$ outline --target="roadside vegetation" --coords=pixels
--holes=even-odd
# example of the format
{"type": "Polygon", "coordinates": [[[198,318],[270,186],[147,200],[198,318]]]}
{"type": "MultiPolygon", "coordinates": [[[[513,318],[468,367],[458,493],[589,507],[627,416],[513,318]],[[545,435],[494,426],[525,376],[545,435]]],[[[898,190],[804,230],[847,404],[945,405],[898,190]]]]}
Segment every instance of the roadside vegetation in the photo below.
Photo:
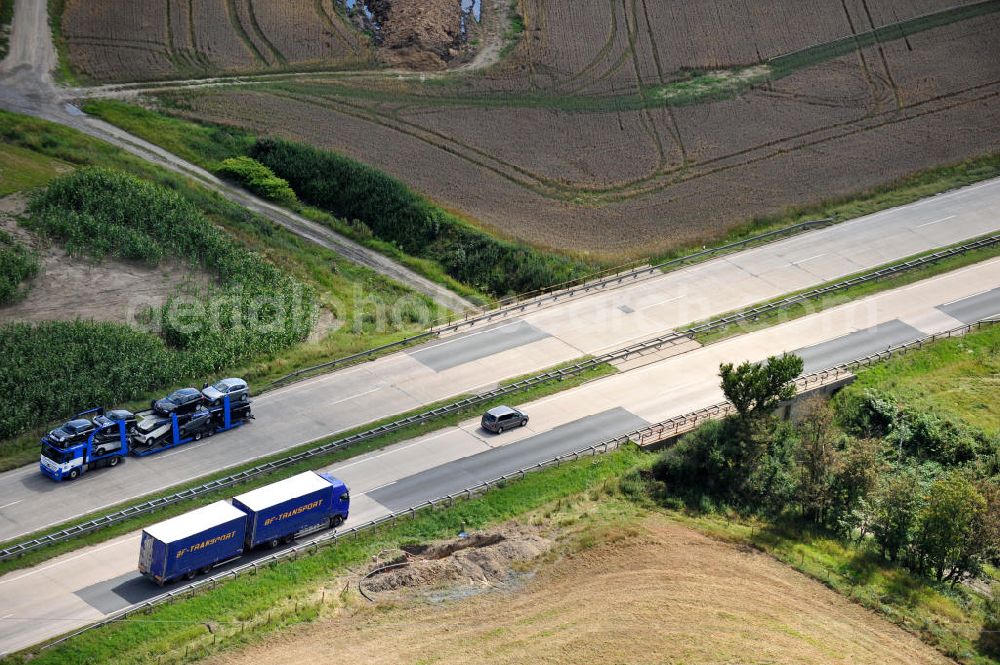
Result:
{"type": "MultiPolygon", "coordinates": [[[[456,282],[466,286],[465,294],[485,293],[495,298],[536,290],[594,272],[596,265],[494,237],[423,198],[401,182],[376,169],[333,152],[278,139],[258,139],[237,129],[196,124],[112,100],[91,100],[83,109],[210,170],[225,171],[227,159],[248,167],[247,157],[269,168],[275,176],[288,182],[297,198],[317,210],[302,210],[290,199],[280,202],[354,239],[398,259],[400,254],[417,260],[405,263],[428,277],[451,287],[456,282]]],[[[244,175],[235,179],[245,185],[244,175]]]]}
{"type": "Polygon", "coordinates": [[[961,338],[942,341],[869,370],[831,402],[820,396],[808,399],[789,423],[771,416],[783,383],[796,373],[792,357],[773,359],[766,365],[722,366],[723,389],[737,407],[738,414],[703,426],[660,454],[650,466],[635,471],[625,483],[635,494],[685,514],[690,523],[710,533],[755,544],[917,634],[949,656],[965,663],[991,663],[1000,657],[1000,641],[996,640],[1000,553],[1000,431],[996,415],[1000,408],[995,392],[982,389],[995,377],[1000,328],[995,326],[961,338]],[[969,409],[954,407],[968,397],[973,402],[969,409]]]}
{"type": "MultiPolygon", "coordinates": [[[[34,663],[141,663],[155,661],[160,654],[183,655],[190,644],[198,645],[197,655],[265,636],[282,627],[315,618],[321,602],[336,602],[340,586],[316,597],[337,576],[366,563],[377,553],[412,543],[453,536],[460,531],[484,528],[548,506],[552,515],[571,508],[568,498],[612,481],[644,456],[631,446],[610,454],[582,460],[537,473],[471,501],[460,501],[452,508],[424,513],[385,529],[344,540],[291,562],[261,568],[257,574],[221,584],[217,588],[176,603],[161,606],[134,620],[94,630],[52,649],[40,651],[30,659],[34,663]],[[211,622],[223,636],[221,640],[206,631],[204,617],[212,617],[211,622]]],[[[27,655],[11,657],[12,663],[28,659],[27,655]]]]}
{"type": "MultiPolygon", "coordinates": [[[[182,383],[202,383],[212,372],[240,374],[258,386],[296,369],[399,339],[437,316],[431,301],[311,243],[181,178],[77,132],[36,119],[0,112],[0,138],[3,150],[36,167],[26,178],[19,170],[13,179],[0,177],[7,190],[50,185],[33,196],[30,213],[19,223],[88,261],[114,257],[151,265],[171,256],[213,276],[217,283],[199,291],[183,287],[164,307],[137,317],[144,330],[88,321],[36,324],[10,323],[0,327],[1,344],[21,362],[1,365],[2,398],[0,468],[30,462],[42,427],[98,402],[109,406],[120,400],[140,404],[182,383]],[[129,366],[128,353],[143,361],[142,370],[119,374],[129,366]],[[257,325],[234,326],[243,314],[252,314],[257,325]],[[51,397],[43,399],[24,387],[34,385],[51,397]],[[98,340],[90,350],[80,340],[98,340]],[[315,327],[317,305],[323,327],[315,327]],[[47,390],[55,380],[62,390],[47,390]],[[301,342],[312,330],[313,340],[301,342]]],[[[24,263],[9,275],[25,273],[24,263]]]]}

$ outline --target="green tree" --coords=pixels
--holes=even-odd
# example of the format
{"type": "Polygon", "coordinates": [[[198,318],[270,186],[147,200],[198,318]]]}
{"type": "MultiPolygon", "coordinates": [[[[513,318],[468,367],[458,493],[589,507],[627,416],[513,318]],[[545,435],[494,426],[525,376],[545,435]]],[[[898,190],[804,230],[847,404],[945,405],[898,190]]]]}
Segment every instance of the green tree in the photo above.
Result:
{"type": "Polygon", "coordinates": [[[868,504],[870,530],[883,555],[895,562],[911,541],[921,501],[919,480],[912,470],[905,470],[882,479],[868,504]]]}
{"type": "Polygon", "coordinates": [[[987,506],[986,501],[963,471],[952,471],[933,482],[929,489],[927,499],[918,513],[915,546],[918,570],[931,570],[938,581],[944,580],[947,571],[948,579],[955,583],[972,567],[982,553],[982,534],[987,506]]]}
{"type": "Polygon", "coordinates": [[[878,439],[856,439],[846,436],[842,442],[842,449],[840,453],[840,464],[836,474],[834,491],[835,495],[831,518],[836,529],[849,536],[856,530],[860,531],[859,538],[863,539],[867,532],[867,521],[863,507],[864,500],[875,490],[885,465],[883,459],[884,444],[878,439]]]}
{"type": "Polygon", "coordinates": [[[798,431],[799,438],[795,450],[796,497],[805,516],[819,524],[825,523],[836,501],[836,482],[842,466],[841,456],[837,446],[838,433],[834,423],[834,414],[826,399],[820,396],[813,396],[804,401],[800,409],[798,431]]]}
{"type": "Polygon", "coordinates": [[[726,397],[735,407],[743,422],[769,415],[781,401],[790,399],[795,393],[795,386],[791,382],[803,371],[803,359],[793,354],[785,354],[779,357],[771,356],[763,363],[744,362],[734,367],[733,363],[724,363],[720,365],[721,387],[726,397]]]}

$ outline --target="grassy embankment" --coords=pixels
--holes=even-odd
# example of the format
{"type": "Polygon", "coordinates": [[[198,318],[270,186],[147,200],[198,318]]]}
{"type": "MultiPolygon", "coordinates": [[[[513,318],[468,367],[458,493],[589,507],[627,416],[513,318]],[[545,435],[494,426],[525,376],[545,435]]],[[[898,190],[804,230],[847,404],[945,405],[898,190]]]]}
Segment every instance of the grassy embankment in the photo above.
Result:
{"type": "MultiPolygon", "coordinates": [[[[613,373],[615,369],[609,365],[601,365],[569,378],[540,385],[525,391],[494,400],[419,424],[406,427],[333,453],[317,456],[239,485],[239,492],[247,491],[305,471],[322,467],[403,441],[425,435],[445,427],[453,426],[488,409],[501,404],[519,405],[565,390],[613,373]]],[[[236,489],[225,489],[167,507],[152,514],[127,520],[110,527],[0,563],[0,575],[18,569],[30,567],[69,551],[108,540],[237,493],[236,489]]],[[[460,395],[409,412],[392,416],[272,455],[216,472],[146,497],[137,498],[37,533],[33,537],[56,532],[73,524],[79,524],[99,516],[164,495],[188,489],[254,466],[302,452],[327,442],[346,437],[412,415],[445,405],[468,396],[460,395]]],[[[21,542],[33,536],[24,536],[12,542],[21,542]]],[[[517,382],[522,376],[502,383],[506,384],[517,382]]]]}
{"type": "MultiPolygon", "coordinates": [[[[194,184],[75,131],[16,114],[0,113],[0,135],[5,153],[12,156],[27,168],[0,172],[0,188],[8,192],[42,184],[67,167],[99,166],[124,171],[175,194],[211,223],[225,230],[230,242],[257,253],[281,271],[312,288],[319,303],[343,324],[315,341],[230,364],[224,372],[243,375],[258,387],[292,370],[394,341],[421,328],[419,322],[404,318],[398,322],[388,319],[387,328],[376,330],[377,316],[371,309],[373,301],[390,305],[405,296],[413,306],[435,311],[433,303],[364,268],[351,263],[331,251],[320,248],[194,184]]],[[[33,460],[39,431],[33,430],[0,445],[0,468],[7,468],[33,460]]],[[[160,386],[155,392],[132,395],[124,401],[140,404],[177,384],[160,386]]],[[[182,381],[196,383],[205,379],[200,375],[182,381]]],[[[11,389],[7,397],[15,398],[18,391],[11,389]]],[[[60,350],[51,348],[54,359],[60,350]]]]}
{"type": "Polygon", "coordinates": [[[400,182],[375,169],[335,153],[293,143],[258,143],[255,137],[236,129],[201,125],[112,100],[88,100],[83,109],[213,172],[224,158],[251,156],[263,162],[282,178],[287,179],[304,205],[289,206],[295,211],[362,244],[387,255],[428,278],[453,289],[476,302],[539,289],[588,274],[599,266],[490,236],[465,219],[430,202],[400,182]],[[212,138],[221,131],[238,139],[218,146],[212,138]]]}

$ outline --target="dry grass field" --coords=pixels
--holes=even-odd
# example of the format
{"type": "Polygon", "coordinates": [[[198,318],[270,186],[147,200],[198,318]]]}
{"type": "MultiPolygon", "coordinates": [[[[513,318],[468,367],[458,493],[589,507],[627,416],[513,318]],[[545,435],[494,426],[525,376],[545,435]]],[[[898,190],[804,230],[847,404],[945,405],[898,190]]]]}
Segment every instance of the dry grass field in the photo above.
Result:
{"type": "Polygon", "coordinates": [[[65,0],[61,23],[62,33],[73,68],[92,80],[109,81],[149,80],[294,68],[358,66],[369,62],[371,54],[365,38],[349,26],[330,0],[150,0],[141,4],[124,0],[65,0]]]}
{"type": "MultiPolygon", "coordinates": [[[[432,593],[420,588],[367,605],[269,637],[266,643],[217,656],[208,661],[222,665],[327,663],[330,659],[377,664],[404,663],[559,663],[563,665],[603,663],[796,663],[906,665],[951,662],[915,637],[763,554],[716,541],[678,525],[662,515],[652,515],[633,525],[596,527],[597,533],[565,550],[517,588],[493,583],[498,589],[473,594],[445,586],[432,593]]],[[[466,579],[456,583],[469,589],[466,579]]]]}
{"type": "Polygon", "coordinates": [[[954,6],[953,0],[818,0],[760,3],[714,0],[705,3],[589,0],[522,0],[519,5],[525,27],[520,43],[498,64],[483,71],[445,75],[363,74],[176,95],[173,100],[186,117],[246,127],[340,151],[391,173],[443,205],[499,233],[544,247],[610,258],[644,255],[721,236],[729,229],[750,219],[857,193],[935,165],[956,162],[1000,149],[1000,13],[990,12],[938,24],[918,17],[954,6]],[[920,28],[826,55],[800,49],[912,20],[920,28]],[[738,84],[744,77],[755,84],[726,94],[711,94],[711,87],[738,84]],[[767,73],[777,55],[786,71],[772,80],[754,79],[767,73]],[[725,70],[706,78],[707,67],[725,70]]]}

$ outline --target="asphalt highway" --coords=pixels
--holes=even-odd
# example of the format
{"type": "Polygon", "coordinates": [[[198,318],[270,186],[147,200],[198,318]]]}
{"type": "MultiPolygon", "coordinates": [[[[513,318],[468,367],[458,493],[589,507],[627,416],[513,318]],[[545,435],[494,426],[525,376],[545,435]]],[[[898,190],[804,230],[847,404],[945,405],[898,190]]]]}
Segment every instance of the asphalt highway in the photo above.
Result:
{"type": "Polygon", "coordinates": [[[70,483],[54,484],[32,466],[0,474],[0,541],[5,541],[226,468],[454,396],[495,386],[500,381],[662,334],[677,327],[916,254],[995,231],[1000,226],[995,211],[1000,209],[1000,180],[993,180],[739,253],[723,257],[606,292],[596,293],[468,332],[445,337],[412,349],[286,387],[255,398],[256,421],[246,427],[146,458],[132,458],[116,468],[93,471],[70,483]]]}
{"type": "MultiPolygon", "coordinates": [[[[462,489],[650,423],[677,416],[722,400],[717,375],[719,362],[757,361],[786,351],[804,354],[814,368],[826,367],[884,349],[888,345],[955,328],[963,322],[946,312],[976,312],[977,317],[1000,314],[1000,289],[984,289],[983,284],[1000,284],[1000,258],[756,332],[735,337],[608,377],[523,405],[530,418],[528,426],[497,435],[484,432],[475,419],[324,468],[347,482],[352,492],[351,526],[462,489]]],[[[0,652],[10,652],[100,618],[106,614],[157,595],[163,591],[136,573],[139,533],[134,533],[68,554],[27,570],[16,571],[0,578],[0,652]]]]}

